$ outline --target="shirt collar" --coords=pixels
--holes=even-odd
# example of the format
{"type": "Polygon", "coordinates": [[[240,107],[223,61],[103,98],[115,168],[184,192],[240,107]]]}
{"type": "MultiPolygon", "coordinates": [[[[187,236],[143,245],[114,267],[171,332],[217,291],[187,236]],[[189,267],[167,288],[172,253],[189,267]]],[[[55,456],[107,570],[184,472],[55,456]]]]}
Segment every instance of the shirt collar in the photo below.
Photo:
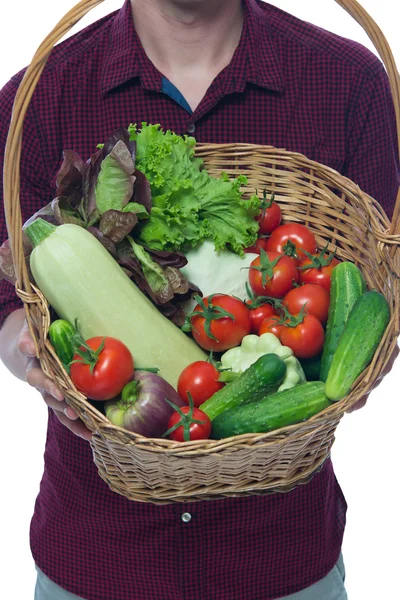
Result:
{"type": "Polygon", "coordinates": [[[247,59],[245,70],[246,81],[273,91],[280,92],[284,90],[284,78],[281,66],[276,51],[273,33],[264,10],[261,6],[265,3],[258,0],[244,0],[245,14],[245,20],[241,43],[238,49],[242,48],[246,53],[247,59]]]}
{"type": "MultiPolygon", "coordinates": [[[[226,69],[230,74],[225,92],[243,90],[247,82],[278,92],[283,91],[284,85],[282,70],[274,48],[274,38],[265,14],[258,0],[243,0],[245,12],[244,26],[240,42],[231,63],[226,69]]],[[[143,87],[157,91],[161,89],[162,77],[147,57],[137,35],[134,27],[130,0],[126,0],[122,8],[116,13],[111,26],[109,40],[109,47],[103,67],[101,83],[101,90],[104,94],[135,77],[140,77],[143,87]]]]}
{"type": "Polygon", "coordinates": [[[125,0],[123,7],[116,13],[111,25],[108,50],[106,54],[103,66],[101,80],[101,92],[104,94],[134,78],[140,76],[144,87],[156,90],[160,88],[162,79],[160,75],[146,55],[134,27],[130,0],[125,0]]]}

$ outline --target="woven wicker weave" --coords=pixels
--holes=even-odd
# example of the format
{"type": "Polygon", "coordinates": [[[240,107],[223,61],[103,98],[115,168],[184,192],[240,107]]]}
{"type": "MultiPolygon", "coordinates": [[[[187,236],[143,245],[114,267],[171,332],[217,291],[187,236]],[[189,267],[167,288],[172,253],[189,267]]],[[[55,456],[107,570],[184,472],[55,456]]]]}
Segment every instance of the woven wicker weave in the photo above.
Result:
{"type": "MultiPolygon", "coordinates": [[[[233,175],[240,173],[248,175],[248,190],[268,188],[280,203],[285,221],[299,221],[311,227],[321,248],[329,241],[331,250],[336,249],[338,258],[352,261],[361,268],[369,287],[384,293],[391,307],[391,320],[372,362],[360,376],[347,397],[305,422],[266,434],[248,434],[218,441],[208,440],[180,443],[162,439],[148,439],[114,426],[75,389],[47,339],[50,321],[48,305],[41,293],[30,281],[22,247],[19,190],[21,141],[24,116],[46,61],[54,45],[91,9],[104,0],[83,0],[66,15],[39,48],[19,88],[11,121],[5,156],[4,199],[7,224],[17,278],[17,292],[24,302],[28,322],[43,370],[64,390],[67,400],[94,435],[91,442],[94,459],[100,475],[114,491],[134,500],[161,503],[201,500],[289,490],[308,481],[323,464],[330,452],[336,428],[345,411],[370,390],[381,375],[396,345],[400,327],[400,229],[399,224],[400,192],[391,224],[378,203],[359,189],[354,183],[330,168],[310,160],[300,154],[265,146],[247,145],[198,145],[196,152],[212,175],[223,170],[233,175]]],[[[377,48],[389,74],[396,112],[400,140],[400,83],[393,57],[382,33],[357,2],[335,0],[363,26],[377,48]]]]}

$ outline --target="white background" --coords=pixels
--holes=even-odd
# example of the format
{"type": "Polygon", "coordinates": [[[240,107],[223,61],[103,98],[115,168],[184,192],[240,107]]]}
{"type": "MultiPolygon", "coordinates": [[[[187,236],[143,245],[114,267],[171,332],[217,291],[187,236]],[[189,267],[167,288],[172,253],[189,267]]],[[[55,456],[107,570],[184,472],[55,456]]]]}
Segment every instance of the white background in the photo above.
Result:
{"type": "MultiPolygon", "coordinates": [[[[366,408],[343,418],[338,428],[333,454],[336,473],[349,505],[347,526],[343,548],[347,571],[347,587],[350,600],[400,600],[400,586],[398,577],[400,524],[399,510],[400,502],[398,478],[398,444],[400,363],[399,359],[391,373],[371,396],[366,408]]],[[[40,396],[26,385],[13,379],[0,362],[0,392],[3,417],[0,440],[2,479],[2,509],[0,513],[1,597],[8,600],[28,600],[33,597],[35,573],[30,552],[28,535],[30,521],[42,471],[47,413],[40,396]]],[[[3,0],[0,9],[0,88],[15,73],[29,63],[36,48],[64,14],[77,3],[73,0],[20,0],[12,2],[3,0]]],[[[374,51],[372,44],[360,26],[333,0],[272,0],[272,3],[305,20],[362,43],[374,51]]],[[[398,21],[395,17],[397,0],[362,0],[362,4],[379,25],[389,42],[398,64],[400,64],[400,44],[398,34],[398,21]]],[[[76,27],[75,31],[120,7],[124,0],[108,0],[88,14],[76,27]]]]}

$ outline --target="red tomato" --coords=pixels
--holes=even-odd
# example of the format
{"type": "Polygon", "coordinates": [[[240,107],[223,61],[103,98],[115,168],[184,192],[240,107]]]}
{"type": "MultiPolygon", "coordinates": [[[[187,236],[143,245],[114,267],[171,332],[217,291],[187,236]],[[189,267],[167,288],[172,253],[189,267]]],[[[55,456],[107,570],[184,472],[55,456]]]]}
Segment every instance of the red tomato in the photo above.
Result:
{"type": "Polygon", "coordinates": [[[125,344],[115,338],[98,336],[91,338],[85,342],[85,346],[82,345],[72,360],[77,361],[70,364],[70,376],[77,389],[90,399],[97,400],[109,400],[118,395],[126,384],[130,381],[134,373],[134,363],[131,353],[125,344]]]}
{"type": "Polygon", "coordinates": [[[319,354],[322,350],[324,342],[324,330],[321,323],[317,318],[310,314],[306,314],[301,321],[295,326],[284,325],[280,335],[280,340],[283,345],[291,348],[297,358],[310,358],[319,354]]]}
{"type": "Polygon", "coordinates": [[[249,310],[244,302],[234,297],[223,294],[215,294],[201,299],[194,309],[190,316],[191,325],[193,338],[202,348],[220,352],[239,345],[244,336],[249,334],[251,325],[249,310]]]}
{"type": "Polygon", "coordinates": [[[319,266],[312,266],[320,258],[320,255],[313,255],[313,259],[307,257],[301,261],[298,268],[299,272],[299,281],[302,283],[313,283],[325,288],[330,293],[332,269],[341,261],[331,256],[328,263],[324,258],[320,259],[326,263],[319,266]],[[311,268],[307,269],[306,268],[309,264],[311,268]]]}
{"type": "Polygon", "coordinates": [[[182,372],[179,377],[177,387],[178,394],[184,402],[189,403],[188,392],[192,397],[194,406],[198,407],[224,386],[224,384],[218,381],[219,376],[219,372],[214,365],[206,361],[197,361],[188,365],[182,372]]]}
{"type": "Polygon", "coordinates": [[[212,425],[211,421],[207,414],[197,408],[188,406],[185,406],[180,408],[181,413],[183,413],[183,417],[177,410],[172,414],[168,422],[168,430],[174,429],[168,433],[170,439],[180,442],[203,439],[208,439],[211,433],[212,425]],[[178,426],[174,428],[177,424],[178,426]]]}
{"type": "Polygon", "coordinates": [[[329,305],[330,301],[330,293],[324,288],[315,284],[305,284],[289,291],[283,299],[283,303],[287,308],[290,314],[295,315],[300,313],[305,304],[305,309],[306,313],[313,315],[323,324],[325,324],[328,318],[329,305]]]}
{"type": "MultiPolygon", "coordinates": [[[[251,330],[250,332],[254,334],[259,334],[259,331],[261,324],[266,318],[277,314],[275,309],[270,303],[265,303],[250,309],[251,330]]],[[[252,303],[248,300],[248,304],[252,303]]]]}
{"type": "Polygon", "coordinates": [[[261,214],[256,218],[259,222],[259,233],[266,235],[271,234],[280,224],[282,216],[280,207],[274,200],[274,194],[268,202],[266,199],[266,194],[264,191],[264,200],[261,206],[261,214]]]}
{"type": "Polygon", "coordinates": [[[292,256],[299,261],[307,256],[300,250],[304,250],[311,254],[315,253],[317,249],[317,245],[315,237],[309,228],[302,224],[298,223],[289,223],[278,226],[272,233],[267,242],[267,251],[272,251],[280,253],[285,253],[289,256],[292,256]]]}
{"type": "Polygon", "coordinates": [[[280,340],[281,333],[284,325],[279,322],[279,317],[275,316],[272,316],[265,319],[261,324],[259,330],[258,335],[261,335],[265,333],[271,333],[275,335],[280,340]]]}
{"type": "Polygon", "coordinates": [[[249,282],[251,287],[255,293],[260,296],[270,296],[276,298],[282,298],[293,286],[293,282],[298,282],[298,274],[295,261],[291,258],[285,255],[270,251],[267,252],[261,251],[260,256],[254,259],[250,265],[249,274],[249,282]]]}
{"type": "Polygon", "coordinates": [[[265,251],[266,249],[267,239],[262,237],[259,237],[256,241],[254,245],[248,248],[245,248],[244,251],[246,253],[251,253],[260,254],[260,250],[261,248],[265,251]]]}

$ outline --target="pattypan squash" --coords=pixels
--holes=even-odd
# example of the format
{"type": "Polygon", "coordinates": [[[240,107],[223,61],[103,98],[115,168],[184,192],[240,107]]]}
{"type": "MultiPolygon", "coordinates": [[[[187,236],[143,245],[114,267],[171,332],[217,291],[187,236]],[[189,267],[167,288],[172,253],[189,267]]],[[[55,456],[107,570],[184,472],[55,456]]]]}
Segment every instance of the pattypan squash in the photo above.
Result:
{"type": "Polygon", "coordinates": [[[282,345],[279,339],[273,333],[265,333],[260,336],[251,334],[246,336],[242,339],[241,345],[227,350],[221,357],[221,368],[230,370],[234,373],[242,373],[252,364],[258,360],[262,355],[269,353],[277,354],[285,362],[287,369],[286,374],[282,383],[278,389],[280,391],[291,388],[306,381],[306,377],[298,359],[295,357],[291,348],[282,345]]]}

